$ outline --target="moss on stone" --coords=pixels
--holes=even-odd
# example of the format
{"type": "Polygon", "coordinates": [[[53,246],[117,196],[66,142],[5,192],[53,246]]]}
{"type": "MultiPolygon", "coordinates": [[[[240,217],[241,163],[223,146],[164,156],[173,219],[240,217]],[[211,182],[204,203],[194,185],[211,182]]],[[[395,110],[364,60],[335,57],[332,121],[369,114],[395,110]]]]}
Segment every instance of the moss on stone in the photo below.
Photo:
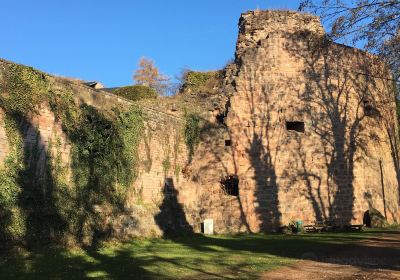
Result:
{"type": "Polygon", "coordinates": [[[213,88],[221,77],[221,71],[211,71],[205,72],[191,71],[187,71],[184,75],[184,83],[182,87],[183,91],[198,92],[208,92],[213,90],[213,88]]]}
{"type": "Polygon", "coordinates": [[[132,86],[127,86],[118,88],[113,90],[112,92],[117,95],[133,101],[135,101],[143,99],[154,99],[158,96],[157,92],[153,89],[149,87],[141,85],[134,85],[132,86]]]}

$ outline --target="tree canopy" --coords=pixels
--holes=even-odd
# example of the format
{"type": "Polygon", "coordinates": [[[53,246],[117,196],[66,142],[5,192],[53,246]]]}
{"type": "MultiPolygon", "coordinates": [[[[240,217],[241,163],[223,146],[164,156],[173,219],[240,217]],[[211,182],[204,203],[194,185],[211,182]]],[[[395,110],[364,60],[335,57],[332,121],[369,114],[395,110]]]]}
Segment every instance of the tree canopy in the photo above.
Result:
{"type": "Polygon", "coordinates": [[[133,78],[137,85],[146,86],[156,91],[158,94],[163,95],[165,94],[169,87],[169,81],[170,79],[166,76],[160,73],[157,67],[155,66],[153,61],[144,57],[140,59],[138,64],[139,68],[134,72],[133,78]]]}
{"type": "Polygon", "coordinates": [[[371,52],[381,55],[391,67],[396,81],[400,83],[400,0],[303,0],[300,5],[299,10],[312,12],[320,16],[323,22],[330,26],[329,35],[332,40],[349,40],[354,45],[356,44],[371,52]]]}

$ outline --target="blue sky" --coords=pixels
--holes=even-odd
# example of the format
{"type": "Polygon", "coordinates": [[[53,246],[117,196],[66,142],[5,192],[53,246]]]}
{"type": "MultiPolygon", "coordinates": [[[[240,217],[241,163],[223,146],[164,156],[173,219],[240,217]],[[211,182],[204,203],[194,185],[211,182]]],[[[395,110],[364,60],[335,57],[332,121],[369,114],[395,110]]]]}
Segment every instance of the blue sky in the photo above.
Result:
{"type": "Polygon", "coordinates": [[[181,0],[62,0],[0,0],[1,14],[0,20],[1,32],[0,57],[37,68],[49,73],[89,80],[99,80],[109,87],[132,84],[132,75],[137,66],[138,59],[143,56],[153,59],[162,72],[172,77],[178,75],[183,68],[199,70],[211,70],[223,67],[228,60],[233,58],[237,33],[237,23],[241,13],[258,8],[265,9],[297,9],[300,1],[283,0],[279,1],[259,0],[203,0],[199,1],[181,0]]]}

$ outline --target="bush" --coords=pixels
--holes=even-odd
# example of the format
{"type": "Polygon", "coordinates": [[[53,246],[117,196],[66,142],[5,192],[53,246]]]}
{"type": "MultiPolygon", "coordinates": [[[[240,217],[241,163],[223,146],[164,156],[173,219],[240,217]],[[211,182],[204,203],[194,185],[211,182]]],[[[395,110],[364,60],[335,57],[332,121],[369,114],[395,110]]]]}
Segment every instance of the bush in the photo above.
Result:
{"type": "Polygon", "coordinates": [[[205,91],[207,92],[213,89],[213,88],[221,76],[221,72],[219,71],[200,72],[194,71],[187,71],[184,75],[183,79],[184,79],[182,87],[183,90],[188,90],[191,92],[198,92],[205,91]]]}
{"type": "Polygon", "coordinates": [[[367,226],[369,226],[373,228],[382,228],[388,226],[388,223],[386,219],[378,210],[374,208],[370,208],[366,214],[368,218],[366,219],[367,221],[366,222],[367,226]]]}
{"type": "Polygon", "coordinates": [[[153,89],[149,87],[141,85],[135,85],[131,86],[127,86],[118,88],[114,90],[113,89],[113,93],[117,95],[133,101],[141,100],[142,99],[146,99],[157,98],[157,92],[153,89]]]}

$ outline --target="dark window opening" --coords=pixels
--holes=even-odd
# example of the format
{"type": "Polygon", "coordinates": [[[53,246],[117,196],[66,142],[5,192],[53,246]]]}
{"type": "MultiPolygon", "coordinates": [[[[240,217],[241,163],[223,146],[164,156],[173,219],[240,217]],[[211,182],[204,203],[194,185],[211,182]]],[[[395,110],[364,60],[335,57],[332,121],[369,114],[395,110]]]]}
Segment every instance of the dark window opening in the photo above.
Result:
{"type": "Polygon", "coordinates": [[[231,146],[232,143],[230,139],[226,139],[228,140],[225,140],[225,146],[228,146],[226,147],[231,146]]]}
{"type": "Polygon", "coordinates": [[[376,110],[374,105],[371,99],[365,98],[363,101],[364,110],[364,114],[367,116],[372,116],[376,114],[376,110]]]}
{"type": "Polygon", "coordinates": [[[286,130],[290,131],[294,131],[302,133],[306,132],[305,131],[305,126],[304,122],[296,121],[287,121],[286,124],[286,130]]]}
{"type": "Polygon", "coordinates": [[[225,113],[220,113],[222,114],[218,114],[216,117],[217,122],[220,124],[225,124],[225,113]]]}
{"type": "Polygon", "coordinates": [[[233,196],[238,196],[239,194],[239,178],[235,175],[228,175],[230,176],[226,176],[221,182],[222,187],[226,194],[233,196]]]}
{"type": "Polygon", "coordinates": [[[164,194],[166,195],[170,195],[174,193],[175,192],[176,192],[174,184],[173,178],[165,178],[164,187],[164,194]]]}
{"type": "Polygon", "coordinates": [[[228,100],[225,105],[224,111],[220,112],[217,116],[216,114],[216,119],[217,123],[221,124],[222,125],[226,126],[225,120],[230,109],[231,103],[230,105],[230,100],[228,100]]]}
{"type": "Polygon", "coordinates": [[[363,218],[363,225],[364,223],[367,227],[371,228],[371,219],[369,210],[368,210],[364,213],[363,218]]]}

